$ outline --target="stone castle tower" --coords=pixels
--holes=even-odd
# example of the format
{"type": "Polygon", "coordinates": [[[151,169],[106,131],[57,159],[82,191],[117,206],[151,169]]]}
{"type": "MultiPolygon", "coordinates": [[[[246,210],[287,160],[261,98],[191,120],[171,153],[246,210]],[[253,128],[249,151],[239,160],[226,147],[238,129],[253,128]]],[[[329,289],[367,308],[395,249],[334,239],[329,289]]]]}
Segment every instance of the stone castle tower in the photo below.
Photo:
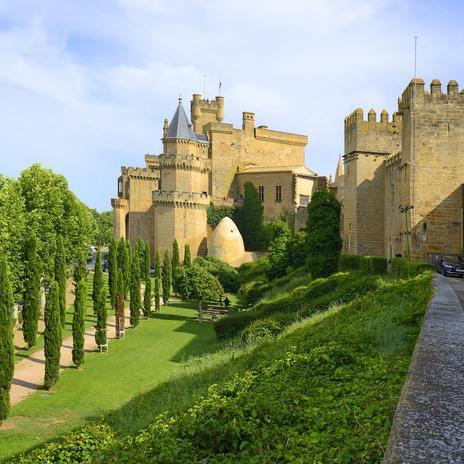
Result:
{"type": "Polygon", "coordinates": [[[423,79],[413,79],[398,100],[398,110],[390,121],[386,112],[382,111],[379,122],[373,109],[365,121],[362,110],[357,110],[345,119],[345,164],[343,196],[344,232],[344,248],[346,252],[367,255],[383,255],[389,257],[399,254],[419,259],[428,259],[438,254],[462,254],[463,247],[464,149],[464,92],[459,93],[458,84],[453,80],[448,83],[446,93],[442,93],[440,81],[433,80],[427,93],[423,79]]]}
{"type": "Polygon", "coordinates": [[[304,220],[306,206],[317,183],[317,175],[304,165],[305,150],[308,136],[272,130],[263,125],[255,127],[255,113],[243,112],[242,128],[236,128],[231,124],[224,122],[224,97],[219,96],[212,100],[203,99],[200,94],[194,94],[191,103],[191,124],[184,110],[181,98],[171,121],[164,120],[162,141],[163,153],[159,155],[146,154],[144,168],[122,167],[118,183],[118,198],[111,200],[115,215],[115,238],[123,237],[134,242],[138,237],[150,242],[152,250],[170,250],[173,240],[177,239],[182,255],[185,243],[190,245],[193,256],[206,254],[208,249],[207,207],[212,203],[218,206],[236,206],[241,204],[245,182],[252,182],[258,191],[264,207],[264,219],[273,219],[287,213],[297,228],[304,220]]]}

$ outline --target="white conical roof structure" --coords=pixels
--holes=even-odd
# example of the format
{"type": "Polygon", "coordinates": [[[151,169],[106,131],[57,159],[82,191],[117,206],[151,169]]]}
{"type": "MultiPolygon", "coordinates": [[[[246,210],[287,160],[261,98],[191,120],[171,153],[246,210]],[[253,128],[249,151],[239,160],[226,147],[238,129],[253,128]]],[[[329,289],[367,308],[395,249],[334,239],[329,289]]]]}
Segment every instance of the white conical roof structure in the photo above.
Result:
{"type": "Polygon", "coordinates": [[[224,261],[230,264],[243,256],[245,252],[243,239],[235,223],[228,217],[224,217],[219,223],[214,230],[211,237],[211,241],[208,247],[208,254],[224,261]]]}

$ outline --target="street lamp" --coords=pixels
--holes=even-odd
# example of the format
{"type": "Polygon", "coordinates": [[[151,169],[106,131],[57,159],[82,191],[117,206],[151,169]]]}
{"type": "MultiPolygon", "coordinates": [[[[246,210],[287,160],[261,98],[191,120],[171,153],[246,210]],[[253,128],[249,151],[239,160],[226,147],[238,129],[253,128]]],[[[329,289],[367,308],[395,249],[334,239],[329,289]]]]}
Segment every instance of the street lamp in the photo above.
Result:
{"type": "Polygon", "coordinates": [[[408,219],[407,215],[408,211],[414,208],[414,206],[412,205],[399,205],[399,211],[404,214],[405,222],[405,230],[407,245],[407,258],[410,259],[410,249],[409,234],[410,236],[408,225],[408,219]]]}

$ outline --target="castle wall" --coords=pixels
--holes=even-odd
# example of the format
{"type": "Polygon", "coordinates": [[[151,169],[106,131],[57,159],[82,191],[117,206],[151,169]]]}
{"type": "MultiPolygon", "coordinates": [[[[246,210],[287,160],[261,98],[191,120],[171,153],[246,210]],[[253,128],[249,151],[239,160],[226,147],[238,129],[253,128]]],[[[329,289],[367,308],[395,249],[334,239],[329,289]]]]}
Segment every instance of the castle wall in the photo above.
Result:
{"type": "Polygon", "coordinates": [[[410,218],[412,258],[423,259],[426,253],[462,254],[463,244],[463,210],[464,154],[464,94],[459,94],[457,82],[452,81],[448,84],[447,93],[442,93],[440,82],[436,80],[431,83],[430,93],[425,91],[423,80],[417,80],[415,84],[411,82],[404,92],[399,105],[404,114],[403,147],[404,162],[408,165],[406,182],[409,187],[409,203],[415,205],[410,218]]]}
{"type": "Polygon", "coordinates": [[[154,202],[153,219],[155,230],[155,249],[159,250],[162,255],[166,249],[171,254],[174,237],[178,240],[180,255],[180,259],[183,259],[184,247],[186,243],[190,245],[192,257],[199,255],[204,257],[207,252],[207,215],[206,210],[209,204],[208,196],[183,194],[177,193],[169,194],[165,192],[154,192],[153,196],[154,202]]]}
{"type": "Polygon", "coordinates": [[[385,221],[384,225],[385,231],[384,256],[391,258],[398,254],[406,256],[406,248],[404,232],[404,215],[400,214],[399,209],[400,205],[404,205],[408,204],[404,200],[406,196],[404,190],[405,183],[403,179],[405,175],[405,171],[402,167],[402,161],[401,154],[399,153],[388,158],[385,162],[385,186],[384,203],[385,221]]]}
{"type": "Polygon", "coordinates": [[[396,114],[390,123],[387,112],[382,111],[379,122],[373,109],[368,112],[368,120],[364,120],[363,112],[360,108],[345,119],[345,169],[343,193],[344,197],[343,222],[342,232],[343,234],[344,252],[365,255],[383,255],[385,250],[385,207],[384,203],[385,187],[385,177],[383,162],[387,155],[397,150],[401,142],[400,117],[396,114]]]}
{"type": "Polygon", "coordinates": [[[244,112],[242,129],[235,129],[231,124],[215,123],[207,125],[204,129],[210,141],[210,149],[212,168],[211,194],[214,202],[228,197],[236,198],[238,194],[238,186],[235,180],[235,173],[241,168],[260,166],[267,167],[304,166],[304,151],[308,140],[306,136],[270,130],[266,128],[254,127],[254,114],[244,112]]]}

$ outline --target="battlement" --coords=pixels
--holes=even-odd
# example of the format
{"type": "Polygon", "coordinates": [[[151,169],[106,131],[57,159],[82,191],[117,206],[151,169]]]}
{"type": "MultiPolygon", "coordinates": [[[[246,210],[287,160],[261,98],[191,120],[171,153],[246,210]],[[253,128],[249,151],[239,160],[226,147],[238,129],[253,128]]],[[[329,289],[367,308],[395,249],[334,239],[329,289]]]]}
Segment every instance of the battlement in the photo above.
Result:
{"type": "Polygon", "coordinates": [[[112,199],[111,200],[111,204],[114,209],[123,209],[127,207],[128,202],[126,199],[118,198],[114,198],[112,199]]]}
{"type": "Polygon", "coordinates": [[[175,191],[153,191],[152,198],[154,203],[163,206],[170,206],[186,208],[205,209],[210,205],[210,196],[204,193],[181,192],[175,191]]]}
{"type": "Polygon", "coordinates": [[[430,84],[430,91],[425,90],[425,84],[424,80],[420,78],[412,79],[398,100],[398,105],[399,111],[407,110],[412,107],[413,101],[415,100],[416,105],[427,104],[453,104],[464,105],[464,90],[459,91],[459,86],[456,80],[450,80],[447,85],[446,93],[442,92],[442,84],[438,79],[434,79],[430,84]]]}
{"type": "Polygon", "coordinates": [[[191,119],[193,126],[194,133],[200,133],[205,125],[211,122],[222,122],[224,118],[224,96],[216,96],[214,100],[203,99],[201,94],[194,94],[191,103],[191,119]]]}
{"type": "Polygon", "coordinates": [[[159,179],[159,172],[156,170],[145,168],[135,167],[131,167],[121,166],[121,174],[128,177],[132,179],[145,180],[151,181],[154,180],[159,179]]]}
{"type": "Polygon", "coordinates": [[[163,154],[159,156],[159,168],[168,168],[182,170],[186,171],[209,172],[211,171],[211,160],[206,158],[201,158],[193,155],[175,154],[163,154]]]}
{"type": "Polygon", "coordinates": [[[400,139],[402,123],[402,116],[398,113],[394,113],[391,120],[388,113],[385,109],[381,111],[379,120],[377,114],[373,108],[368,112],[367,119],[364,118],[364,109],[358,108],[347,117],[344,122],[345,128],[345,155],[355,152],[359,152],[385,155],[397,150],[400,145],[400,139]]]}

